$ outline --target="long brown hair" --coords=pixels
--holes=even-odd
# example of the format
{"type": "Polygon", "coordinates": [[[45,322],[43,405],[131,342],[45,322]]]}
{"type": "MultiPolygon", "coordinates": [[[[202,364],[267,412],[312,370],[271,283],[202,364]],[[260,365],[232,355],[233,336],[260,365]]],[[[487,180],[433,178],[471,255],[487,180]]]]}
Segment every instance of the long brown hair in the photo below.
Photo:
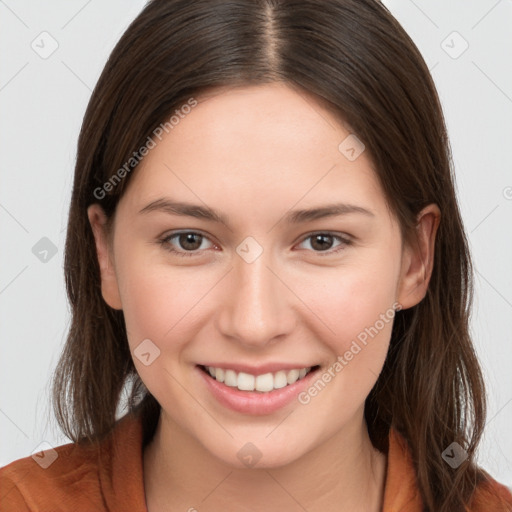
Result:
{"type": "Polygon", "coordinates": [[[137,165],[125,166],[133,154],[174,110],[211,87],[261,84],[279,81],[318,95],[365,144],[389,204],[399,222],[405,239],[413,240],[416,216],[425,205],[436,202],[442,213],[436,242],[434,266],[427,294],[418,305],[396,314],[387,361],[365,404],[365,415],[372,443],[385,452],[390,426],[398,429],[410,446],[425,510],[435,512],[462,512],[482,474],[475,463],[475,452],[485,424],[485,401],[483,380],[467,327],[473,290],[471,261],[454,188],[453,167],[443,114],[433,81],[420,53],[405,31],[380,2],[371,0],[151,0],[126,31],[111,54],[89,102],[80,133],[65,252],[65,279],[73,316],[66,344],[54,375],[52,400],[60,427],[74,442],[97,441],[113,429],[123,390],[130,384],[128,407],[141,413],[149,436],[155,429],[160,407],[138,377],[129,350],[122,311],[112,310],[101,297],[99,265],[86,209],[92,203],[100,203],[111,222],[117,205],[137,165]],[[454,470],[441,457],[442,452],[454,441],[466,450],[469,459],[454,470]],[[111,188],[103,186],[124,166],[125,172],[111,188]]]}

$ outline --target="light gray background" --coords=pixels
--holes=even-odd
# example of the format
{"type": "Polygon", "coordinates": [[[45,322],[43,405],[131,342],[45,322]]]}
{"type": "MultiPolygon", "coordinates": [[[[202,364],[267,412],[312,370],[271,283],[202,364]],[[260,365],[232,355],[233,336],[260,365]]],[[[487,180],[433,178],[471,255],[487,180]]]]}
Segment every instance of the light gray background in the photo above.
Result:
{"type": "MultiPolygon", "coordinates": [[[[56,427],[48,405],[49,378],[62,348],[69,320],[62,269],[66,222],[79,129],[91,91],[113,46],[146,2],[139,0],[62,0],[32,1],[0,0],[0,174],[0,315],[0,466],[31,454],[44,440],[54,446],[69,442],[56,427]],[[43,263],[31,250],[45,236],[56,246],[56,254],[43,263]],[[55,52],[43,60],[32,48],[32,43],[41,52],[50,50],[54,40],[59,44],[55,52]]],[[[512,0],[451,0],[389,0],[384,2],[418,45],[434,77],[443,104],[452,144],[460,203],[476,266],[475,303],[472,325],[475,343],[484,369],[489,393],[489,416],[484,440],[479,453],[479,463],[502,483],[512,486],[512,336],[512,155],[512,0]]]]}

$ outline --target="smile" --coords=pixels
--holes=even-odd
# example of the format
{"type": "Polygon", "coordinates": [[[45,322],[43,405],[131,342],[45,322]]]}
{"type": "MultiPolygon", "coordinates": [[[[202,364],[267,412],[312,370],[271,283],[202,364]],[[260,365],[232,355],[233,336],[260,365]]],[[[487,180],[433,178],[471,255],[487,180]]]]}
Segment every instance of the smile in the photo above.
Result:
{"type": "Polygon", "coordinates": [[[236,370],[234,368],[196,364],[196,370],[205,387],[206,392],[211,396],[221,405],[239,413],[254,415],[265,415],[272,414],[286,406],[292,405],[297,399],[298,394],[310,385],[312,380],[320,369],[320,365],[298,368],[289,367],[283,369],[284,365],[272,364],[258,369],[240,365],[236,370]]]}
{"type": "Polygon", "coordinates": [[[238,372],[232,369],[217,368],[209,366],[202,366],[202,369],[218,382],[223,383],[227,386],[237,388],[242,391],[255,391],[263,393],[267,393],[293,384],[307,375],[314,367],[310,367],[297,369],[281,370],[272,373],[270,372],[258,375],[242,372],[238,372]]]}

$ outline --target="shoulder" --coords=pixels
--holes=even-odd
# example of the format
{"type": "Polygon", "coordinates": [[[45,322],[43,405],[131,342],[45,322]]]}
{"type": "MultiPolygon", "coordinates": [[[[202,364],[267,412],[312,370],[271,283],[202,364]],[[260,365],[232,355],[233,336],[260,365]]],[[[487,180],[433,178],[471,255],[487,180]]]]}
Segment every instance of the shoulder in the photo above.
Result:
{"type": "Polygon", "coordinates": [[[482,470],[483,479],[477,487],[472,497],[469,507],[469,512],[512,512],[512,493],[505,485],[501,484],[492,478],[489,474],[482,470]]]}
{"type": "Polygon", "coordinates": [[[94,448],[90,446],[84,446],[71,443],[49,449],[30,456],[19,459],[5,466],[0,469],[0,508],[3,512],[16,511],[23,511],[35,509],[54,510],[57,503],[64,509],[73,507],[77,510],[69,490],[74,488],[80,494],[84,493],[92,498],[89,509],[95,509],[94,496],[98,494],[98,463],[94,448]]]}
{"type": "Polygon", "coordinates": [[[145,510],[142,465],[142,429],[139,420],[128,415],[117,422],[111,433],[100,442],[84,444],[70,443],[14,461],[0,469],[0,511],[5,512],[24,512],[33,510],[86,512],[95,511],[131,510],[135,511],[145,510]]]}
{"type": "MultiPolygon", "coordinates": [[[[419,512],[424,509],[419,490],[416,473],[408,443],[402,435],[396,429],[392,428],[389,433],[389,443],[387,472],[384,501],[384,512],[399,510],[419,512]]],[[[512,493],[507,487],[499,483],[480,467],[481,478],[475,487],[469,502],[466,507],[466,512],[512,512],[512,493]]]]}

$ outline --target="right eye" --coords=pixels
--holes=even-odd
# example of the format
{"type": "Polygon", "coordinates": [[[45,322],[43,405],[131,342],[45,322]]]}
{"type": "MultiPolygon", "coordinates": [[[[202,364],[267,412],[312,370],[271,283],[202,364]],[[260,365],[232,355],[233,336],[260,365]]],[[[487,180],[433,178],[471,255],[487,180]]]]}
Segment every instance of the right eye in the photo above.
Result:
{"type": "Polygon", "coordinates": [[[164,249],[179,256],[195,256],[200,254],[202,250],[206,249],[204,246],[200,252],[202,242],[208,240],[203,234],[193,231],[183,231],[170,234],[159,240],[164,249]],[[177,245],[182,247],[180,249],[176,249],[177,245]]]}

